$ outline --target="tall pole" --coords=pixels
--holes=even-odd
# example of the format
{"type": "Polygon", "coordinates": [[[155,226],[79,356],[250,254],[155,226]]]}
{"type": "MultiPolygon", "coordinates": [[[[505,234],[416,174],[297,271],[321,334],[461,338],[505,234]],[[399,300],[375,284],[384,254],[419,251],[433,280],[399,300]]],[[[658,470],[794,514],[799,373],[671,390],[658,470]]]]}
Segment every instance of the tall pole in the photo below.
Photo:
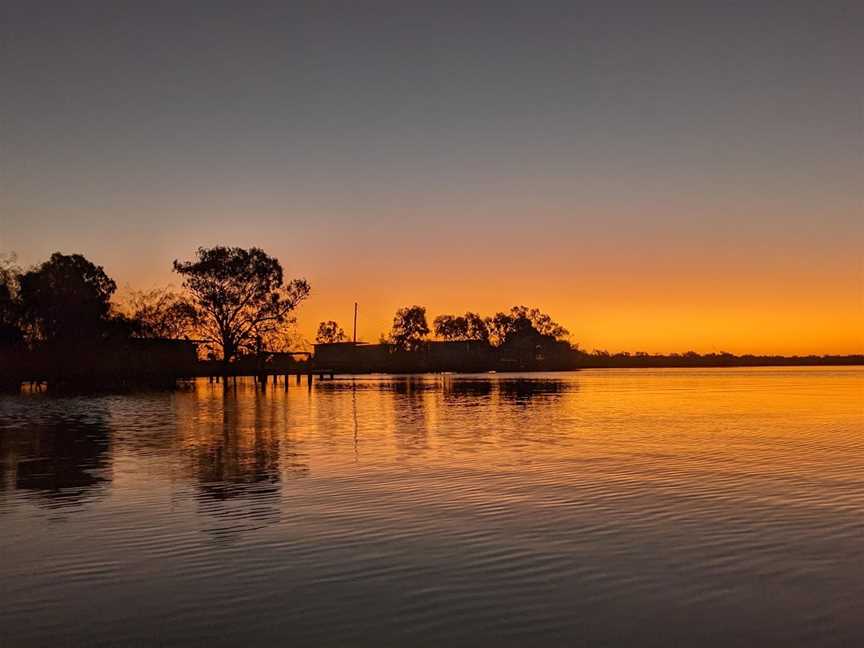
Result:
{"type": "Polygon", "coordinates": [[[353,335],[353,343],[356,344],[357,340],[357,320],[358,304],[359,303],[355,302],[354,307],[354,312],[353,335]]]}

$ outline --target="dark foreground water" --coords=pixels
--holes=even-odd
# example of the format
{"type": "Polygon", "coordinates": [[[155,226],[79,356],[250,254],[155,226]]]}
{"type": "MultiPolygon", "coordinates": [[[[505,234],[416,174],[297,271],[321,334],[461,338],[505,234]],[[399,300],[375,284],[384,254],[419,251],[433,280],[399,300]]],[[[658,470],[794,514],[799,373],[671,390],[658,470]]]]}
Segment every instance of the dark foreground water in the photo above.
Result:
{"type": "Polygon", "coordinates": [[[227,390],[203,381],[180,392],[69,398],[33,394],[0,398],[0,645],[504,645],[864,645],[864,369],[759,369],[587,371],[572,374],[475,376],[365,377],[257,390],[247,381],[227,390]]]}

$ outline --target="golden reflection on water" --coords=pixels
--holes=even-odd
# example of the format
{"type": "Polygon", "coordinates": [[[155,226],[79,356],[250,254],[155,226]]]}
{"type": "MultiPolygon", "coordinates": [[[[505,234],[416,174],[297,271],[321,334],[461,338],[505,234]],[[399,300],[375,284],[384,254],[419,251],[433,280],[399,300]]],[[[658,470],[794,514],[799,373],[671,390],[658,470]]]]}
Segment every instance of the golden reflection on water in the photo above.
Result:
{"type": "Polygon", "coordinates": [[[826,478],[852,474],[863,465],[855,456],[836,461],[845,447],[859,444],[864,414],[864,378],[860,369],[767,369],[582,371],[576,374],[383,377],[365,376],[297,385],[291,380],[262,388],[246,378],[224,386],[200,381],[173,394],[150,394],[133,398],[51,399],[43,394],[30,397],[46,404],[45,410],[23,427],[10,426],[0,439],[4,490],[29,489],[74,499],[75,492],[111,480],[110,466],[121,460],[131,474],[158,459],[147,471],[147,480],[164,469],[176,479],[187,479],[215,497],[228,497],[246,488],[278,483],[287,474],[353,471],[358,464],[439,463],[492,470],[539,461],[598,461],[627,458],[634,468],[645,467],[644,479],[660,478],[664,465],[697,470],[711,466],[732,471],[758,466],[761,477],[773,473],[826,478]],[[87,407],[67,409],[63,401],[87,407]]]}
{"type": "Polygon", "coordinates": [[[74,641],[140,642],[157,625],[176,642],[193,639],[227,644],[243,636],[276,643],[289,636],[273,623],[290,623],[291,635],[298,642],[350,641],[357,627],[413,641],[435,626],[438,637],[467,642],[492,625],[507,639],[641,638],[640,623],[662,627],[667,638],[700,644],[767,637],[785,641],[854,640],[862,637],[857,604],[864,596],[860,548],[864,530],[864,374],[861,368],[630,370],[524,375],[349,377],[306,384],[196,383],[174,392],[63,398],[42,394],[0,398],[0,519],[3,523],[0,606],[0,637],[38,644],[65,622],[74,641]],[[116,600],[140,611],[140,623],[99,621],[88,610],[110,609],[116,600]],[[201,589],[220,592],[200,606],[201,589]]]}
{"type": "MultiPolygon", "coordinates": [[[[199,381],[194,389],[171,396],[174,424],[168,435],[157,434],[177,452],[176,478],[190,480],[211,497],[231,497],[308,474],[351,476],[359,467],[409,469],[414,464],[438,469],[482,471],[492,480],[496,471],[518,470],[537,476],[563,466],[583,465],[592,479],[615,479],[618,474],[601,468],[625,466],[627,474],[644,482],[679,484],[709,475],[737,489],[760,487],[759,497],[784,498],[814,480],[854,478],[864,466],[864,458],[843,455],[861,442],[862,410],[862,376],[860,370],[746,369],[734,370],[600,371],[565,375],[360,377],[317,382],[312,388],[290,382],[260,389],[249,379],[224,387],[199,381]],[[790,482],[781,493],[771,477],[790,482]]],[[[115,449],[145,462],[150,459],[137,451],[142,437],[133,435],[115,449]]],[[[850,504],[844,496],[825,506],[850,504]]]]}

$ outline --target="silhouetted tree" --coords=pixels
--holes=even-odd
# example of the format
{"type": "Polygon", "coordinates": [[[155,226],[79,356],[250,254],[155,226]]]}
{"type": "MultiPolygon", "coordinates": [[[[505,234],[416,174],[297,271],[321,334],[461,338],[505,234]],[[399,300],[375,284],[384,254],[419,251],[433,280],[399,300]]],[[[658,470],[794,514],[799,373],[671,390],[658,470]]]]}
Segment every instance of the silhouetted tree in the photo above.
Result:
{"type": "Polygon", "coordinates": [[[226,363],[242,351],[255,349],[257,340],[276,333],[283,326],[293,321],[289,314],[309,295],[310,287],[306,279],[295,279],[285,284],[283,278],[283,270],[278,260],[268,255],[262,249],[217,246],[212,248],[198,248],[196,260],[183,262],[174,260],[173,269],[184,277],[183,286],[189,293],[195,312],[198,335],[218,349],[226,363]]]}
{"type": "Polygon", "coordinates": [[[455,316],[447,314],[436,316],[433,322],[433,326],[435,335],[444,340],[453,341],[466,339],[467,333],[467,323],[464,317],[455,316]]]}
{"type": "Polygon", "coordinates": [[[20,271],[15,264],[15,256],[0,256],[0,346],[14,346],[20,344],[23,340],[23,333],[21,327],[21,310],[18,298],[18,288],[20,276],[20,271]]]}
{"type": "Polygon", "coordinates": [[[513,306],[508,313],[500,312],[485,320],[492,343],[500,346],[507,338],[527,331],[529,328],[535,330],[542,335],[548,335],[559,339],[569,335],[569,331],[557,323],[548,315],[535,308],[530,309],[524,306],[513,306]]]}
{"type": "Polygon", "coordinates": [[[20,327],[18,326],[17,305],[13,297],[10,286],[4,283],[0,283],[0,345],[7,345],[16,343],[20,341],[21,337],[20,327]]]}
{"type": "Polygon", "coordinates": [[[542,312],[536,308],[528,308],[524,306],[515,306],[511,308],[510,314],[516,319],[524,318],[529,320],[532,326],[542,335],[548,335],[557,338],[563,338],[569,335],[569,331],[565,328],[557,323],[547,314],[542,312]]]}
{"type": "Polygon", "coordinates": [[[390,338],[392,344],[401,350],[415,350],[423,340],[430,333],[426,318],[426,307],[414,306],[399,309],[394,318],[390,338]]]}
{"type": "Polygon", "coordinates": [[[113,332],[128,333],[129,323],[125,318],[112,316],[110,299],[116,288],[115,282],[108,277],[101,266],[97,266],[79,254],[67,255],[56,253],[40,266],[21,275],[19,289],[22,318],[34,340],[52,341],[65,340],[94,340],[113,332]]]}
{"type": "Polygon", "coordinates": [[[435,318],[433,324],[436,335],[444,340],[453,341],[488,341],[489,333],[486,321],[476,313],[466,312],[464,316],[441,315],[435,318]]]}
{"type": "Polygon", "coordinates": [[[261,336],[261,340],[262,348],[269,352],[285,352],[301,350],[311,351],[307,340],[296,330],[296,321],[293,320],[261,336]]]}
{"type": "Polygon", "coordinates": [[[17,285],[21,272],[16,263],[17,256],[13,253],[0,255],[0,285],[4,285],[10,288],[10,292],[14,292],[13,288],[17,285]]]}
{"type": "Polygon", "coordinates": [[[506,338],[507,334],[514,330],[514,319],[506,313],[499,312],[485,320],[491,343],[496,346],[500,346],[506,338]]]}
{"type": "Polygon", "coordinates": [[[466,321],[466,339],[479,341],[488,342],[489,338],[489,332],[486,320],[478,314],[469,311],[465,313],[464,317],[466,321]]]}
{"type": "Polygon", "coordinates": [[[331,320],[320,322],[315,339],[316,344],[327,344],[343,342],[347,340],[347,336],[341,327],[338,326],[337,322],[331,320]]]}
{"type": "Polygon", "coordinates": [[[196,309],[180,295],[167,288],[148,291],[135,291],[127,299],[127,308],[129,316],[137,325],[137,333],[142,337],[178,339],[193,335],[196,321],[196,309]]]}

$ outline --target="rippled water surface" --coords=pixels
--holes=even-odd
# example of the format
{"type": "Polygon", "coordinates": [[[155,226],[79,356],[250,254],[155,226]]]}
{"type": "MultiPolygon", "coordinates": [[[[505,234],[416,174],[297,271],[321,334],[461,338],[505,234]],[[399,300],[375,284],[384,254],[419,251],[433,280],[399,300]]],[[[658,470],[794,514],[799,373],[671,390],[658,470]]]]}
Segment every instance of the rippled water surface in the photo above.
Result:
{"type": "Polygon", "coordinates": [[[0,646],[54,645],[505,645],[676,645],[864,645],[864,369],[765,369],[586,371],[571,374],[344,378],[307,385],[270,385],[262,392],[249,381],[225,388],[204,381],[174,392],[63,398],[36,393],[0,398],[0,646]]]}

